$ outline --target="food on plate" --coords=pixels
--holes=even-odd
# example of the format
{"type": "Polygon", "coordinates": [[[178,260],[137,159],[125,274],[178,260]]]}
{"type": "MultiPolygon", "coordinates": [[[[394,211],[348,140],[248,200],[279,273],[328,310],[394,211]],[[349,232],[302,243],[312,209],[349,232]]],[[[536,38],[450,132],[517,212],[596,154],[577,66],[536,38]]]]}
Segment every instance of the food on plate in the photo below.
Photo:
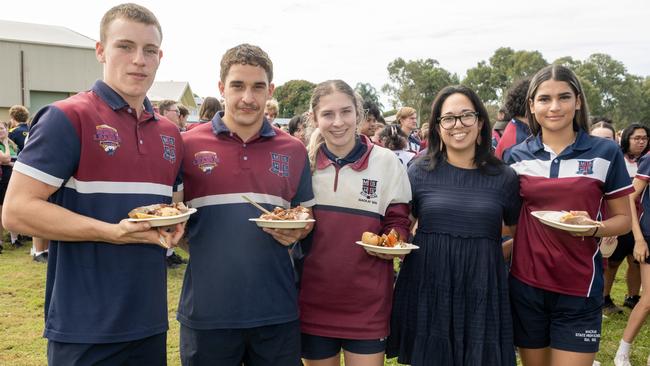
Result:
{"type": "Polygon", "coordinates": [[[386,247],[406,248],[408,246],[401,239],[399,233],[393,229],[387,234],[379,235],[369,232],[364,232],[362,235],[362,243],[375,246],[386,247]]]}
{"type": "Polygon", "coordinates": [[[129,218],[137,219],[141,219],[154,218],[176,216],[185,213],[189,210],[181,201],[176,203],[168,204],[156,204],[145,206],[138,207],[132,210],[128,214],[129,218]]]}
{"type": "Polygon", "coordinates": [[[569,211],[560,217],[559,221],[564,224],[577,225],[589,225],[604,226],[601,222],[593,220],[588,217],[576,214],[576,211],[569,211]]]}
{"type": "Polygon", "coordinates": [[[306,208],[299,205],[293,208],[285,209],[280,207],[276,207],[270,214],[262,214],[259,219],[268,220],[306,220],[310,218],[309,209],[306,208]]]}

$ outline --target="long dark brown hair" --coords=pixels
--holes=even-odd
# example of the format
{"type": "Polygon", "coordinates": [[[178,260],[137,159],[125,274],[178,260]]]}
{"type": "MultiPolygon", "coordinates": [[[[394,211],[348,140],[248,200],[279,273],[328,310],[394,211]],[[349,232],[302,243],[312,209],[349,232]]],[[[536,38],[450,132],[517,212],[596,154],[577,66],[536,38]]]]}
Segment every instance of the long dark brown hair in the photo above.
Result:
{"type": "Polygon", "coordinates": [[[441,128],[439,120],[443,103],[450,96],[458,93],[466,96],[471,102],[478,114],[478,118],[482,125],[479,132],[479,137],[475,146],[474,164],[483,173],[493,173],[493,168],[498,167],[504,164],[491,153],[491,126],[487,110],[478,96],[473,90],[463,85],[456,85],[443,88],[437,95],[432,104],[432,112],[429,122],[430,129],[429,130],[428,147],[427,152],[421,160],[421,164],[425,164],[428,170],[433,170],[439,161],[447,159],[446,147],[440,136],[441,128]]]}

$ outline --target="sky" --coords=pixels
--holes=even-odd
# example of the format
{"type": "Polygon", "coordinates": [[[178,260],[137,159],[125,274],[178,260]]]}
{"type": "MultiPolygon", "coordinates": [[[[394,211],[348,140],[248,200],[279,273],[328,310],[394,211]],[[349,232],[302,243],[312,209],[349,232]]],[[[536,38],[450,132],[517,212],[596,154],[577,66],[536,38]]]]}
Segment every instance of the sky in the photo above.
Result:
{"type": "MultiPolygon", "coordinates": [[[[524,1],[518,0],[494,1],[358,0],[282,0],[206,1],[184,0],[180,1],[137,1],[156,13],[163,30],[163,58],[155,80],[188,81],[193,91],[201,96],[217,96],[219,62],[225,50],[241,43],[257,44],[268,53],[274,64],[274,82],[277,86],[294,79],[303,79],[316,83],[330,79],[341,79],[353,86],[358,82],[369,83],[379,90],[388,80],[387,65],[399,56],[406,60],[431,58],[438,61],[443,68],[462,77],[480,61],[486,60],[500,47],[510,47],[516,50],[540,51],[549,63],[563,55],[582,60],[594,53],[606,53],[624,64],[631,74],[650,76],[650,0],[625,1],[571,0],[524,1]]],[[[63,26],[94,39],[99,39],[99,20],[107,10],[122,1],[76,1],[8,0],[3,2],[0,19],[63,26]]],[[[385,105],[388,96],[381,96],[385,105]]]]}

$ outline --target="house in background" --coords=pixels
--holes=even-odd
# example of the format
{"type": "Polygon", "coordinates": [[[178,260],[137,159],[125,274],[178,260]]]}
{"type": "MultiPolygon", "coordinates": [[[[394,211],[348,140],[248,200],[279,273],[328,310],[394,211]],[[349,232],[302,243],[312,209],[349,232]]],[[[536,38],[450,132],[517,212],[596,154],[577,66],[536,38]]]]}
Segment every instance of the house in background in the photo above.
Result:
{"type": "Polygon", "coordinates": [[[102,78],[102,65],[97,62],[95,55],[95,40],[61,26],[44,25],[0,20],[0,120],[8,120],[8,110],[12,105],[21,104],[29,109],[32,116],[42,107],[53,102],[88,89],[96,80],[102,78]]]}
{"type": "Polygon", "coordinates": [[[165,99],[173,100],[186,106],[190,111],[190,115],[189,120],[192,121],[194,116],[198,121],[198,115],[199,105],[196,100],[191,88],[188,82],[174,81],[154,81],[146,96],[155,104],[165,99]]]}

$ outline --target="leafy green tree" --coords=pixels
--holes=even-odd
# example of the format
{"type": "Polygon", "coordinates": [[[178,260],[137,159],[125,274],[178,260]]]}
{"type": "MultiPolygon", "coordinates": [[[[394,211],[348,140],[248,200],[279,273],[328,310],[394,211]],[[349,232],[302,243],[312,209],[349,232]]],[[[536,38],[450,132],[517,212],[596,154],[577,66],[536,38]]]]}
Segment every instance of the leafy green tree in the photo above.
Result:
{"type": "Polygon", "coordinates": [[[373,103],[378,106],[381,111],[384,107],[382,103],[380,102],[377,90],[369,83],[364,83],[358,82],[355,87],[355,91],[360,94],[364,101],[368,101],[373,103]]]}
{"type": "Polygon", "coordinates": [[[484,61],[480,61],[477,66],[468,70],[463,83],[477,92],[479,96],[485,104],[499,104],[505,93],[512,83],[524,77],[529,77],[548,64],[539,51],[527,51],[523,50],[517,51],[507,47],[503,47],[496,50],[488,62],[484,61]]]}
{"type": "Polygon", "coordinates": [[[309,110],[309,103],[315,84],[304,80],[291,80],[276,88],[274,94],[274,98],[279,102],[279,117],[286,118],[290,118],[294,116],[305,112],[309,110]]]}
{"type": "Polygon", "coordinates": [[[383,86],[382,91],[390,95],[393,108],[398,108],[402,106],[409,106],[416,109],[421,123],[429,118],[431,113],[431,104],[437,93],[447,85],[458,84],[459,80],[458,76],[440,67],[438,61],[431,59],[405,60],[401,58],[397,58],[388,65],[388,70],[390,83],[383,86]]]}

